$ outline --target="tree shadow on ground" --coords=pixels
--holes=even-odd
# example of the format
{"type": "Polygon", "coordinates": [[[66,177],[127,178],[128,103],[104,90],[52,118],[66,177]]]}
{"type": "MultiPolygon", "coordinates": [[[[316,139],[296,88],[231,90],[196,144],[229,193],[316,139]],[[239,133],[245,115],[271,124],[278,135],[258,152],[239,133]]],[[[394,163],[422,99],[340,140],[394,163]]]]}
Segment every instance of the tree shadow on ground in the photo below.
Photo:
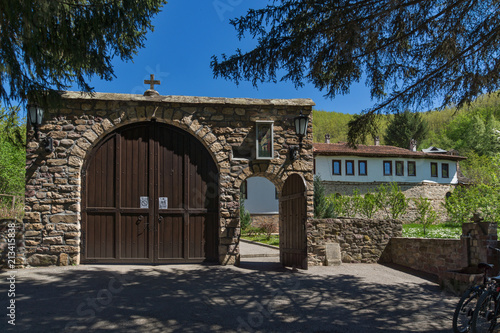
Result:
{"type": "MultiPolygon", "coordinates": [[[[378,284],[368,283],[362,278],[351,275],[321,276],[302,271],[293,273],[274,262],[266,263],[244,263],[241,268],[206,265],[144,266],[83,266],[63,268],[46,268],[18,271],[16,286],[16,325],[13,331],[20,332],[201,332],[209,331],[230,332],[240,331],[251,332],[450,332],[455,299],[441,293],[435,284],[378,284]]],[[[12,328],[4,317],[0,323],[0,332],[12,328]]],[[[7,286],[3,281],[0,291],[0,295],[7,295],[7,286]]],[[[0,300],[0,307],[6,309],[8,300],[2,296],[0,300]]],[[[2,281],[6,280],[8,272],[0,274],[2,281]]]]}

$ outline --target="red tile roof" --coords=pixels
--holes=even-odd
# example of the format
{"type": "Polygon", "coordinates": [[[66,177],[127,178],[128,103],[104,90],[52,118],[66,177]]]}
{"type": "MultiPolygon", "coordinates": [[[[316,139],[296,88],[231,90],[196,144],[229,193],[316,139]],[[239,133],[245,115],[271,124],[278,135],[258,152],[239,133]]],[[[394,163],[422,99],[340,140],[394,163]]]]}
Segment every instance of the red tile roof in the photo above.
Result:
{"type": "Polygon", "coordinates": [[[426,153],[419,151],[415,152],[408,149],[392,146],[378,145],[380,146],[372,145],[370,146],[366,145],[358,145],[357,148],[353,148],[345,143],[313,143],[313,151],[314,155],[340,156],[341,155],[373,157],[384,157],[419,158],[445,159],[448,160],[463,160],[467,158],[449,153],[426,153]]]}

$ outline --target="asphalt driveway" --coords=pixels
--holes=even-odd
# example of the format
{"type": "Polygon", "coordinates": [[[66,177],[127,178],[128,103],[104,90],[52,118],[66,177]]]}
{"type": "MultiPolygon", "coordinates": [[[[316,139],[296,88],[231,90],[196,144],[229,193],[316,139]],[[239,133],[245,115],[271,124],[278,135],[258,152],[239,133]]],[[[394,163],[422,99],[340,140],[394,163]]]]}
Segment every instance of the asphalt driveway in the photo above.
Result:
{"type": "Polygon", "coordinates": [[[278,258],[249,258],[242,261],[241,267],[200,265],[130,266],[94,265],[41,268],[18,270],[15,274],[15,297],[8,296],[11,284],[6,281],[12,272],[0,272],[0,307],[4,313],[0,322],[0,331],[29,332],[232,332],[240,331],[249,332],[450,332],[453,309],[458,298],[441,292],[437,285],[425,279],[383,265],[345,264],[335,267],[315,267],[307,271],[292,272],[279,266],[278,258]],[[9,324],[9,302],[15,300],[15,327],[9,324]]]}

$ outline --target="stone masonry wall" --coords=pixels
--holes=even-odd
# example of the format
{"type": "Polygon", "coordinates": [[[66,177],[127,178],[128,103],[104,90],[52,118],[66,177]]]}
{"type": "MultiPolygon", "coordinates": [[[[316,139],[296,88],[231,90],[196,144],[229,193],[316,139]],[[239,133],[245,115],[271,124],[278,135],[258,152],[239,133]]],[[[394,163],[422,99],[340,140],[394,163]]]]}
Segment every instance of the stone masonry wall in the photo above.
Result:
{"type": "Polygon", "coordinates": [[[467,250],[465,245],[465,239],[434,239],[412,238],[396,238],[391,239],[389,246],[390,252],[391,262],[400,265],[439,276],[449,270],[458,270],[467,266],[467,250]]]}
{"type": "Polygon", "coordinates": [[[316,219],[309,221],[308,226],[307,238],[308,248],[308,260],[310,265],[323,265],[326,259],[325,248],[325,243],[339,243],[341,251],[341,259],[343,263],[374,263],[386,260],[384,252],[391,237],[401,237],[402,233],[402,222],[394,220],[347,218],[340,219],[316,219]]]}
{"type": "MultiPolygon", "coordinates": [[[[453,191],[456,185],[443,184],[421,183],[397,183],[405,195],[408,199],[423,197],[429,199],[433,208],[438,214],[438,218],[442,221],[446,221],[447,217],[446,210],[443,206],[447,193],[453,191]]],[[[374,183],[344,182],[323,181],[326,195],[338,193],[342,195],[353,195],[355,190],[359,191],[360,194],[363,195],[369,192],[374,193],[378,187],[383,184],[389,187],[390,183],[386,183],[378,182],[374,183]]],[[[415,220],[416,216],[416,208],[414,202],[410,200],[407,213],[400,217],[401,220],[405,222],[411,222],[415,220]]],[[[378,214],[376,217],[382,218],[384,214],[378,214]]]]}
{"type": "Polygon", "coordinates": [[[313,101],[306,99],[284,100],[267,100],[172,96],[150,96],[96,93],[92,96],[74,92],[67,92],[62,95],[61,103],[56,107],[46,107],[45,119],[39,130],[40,140],[35,140],[32,130],[28,133],[25,220],[26,257],[28,265],[65,265],[80,263],[82,168],[91,151],[107,134],[124,125],[154,120],[181,128],[200,140],[212,155],[218,166],[220,183],[219,261],[223,264],[236,264],[239,260],[238,238],[240,233],[239,216],[239,189],[242,182],[250,176],[262,176],[271,181],[280,192],[285,181],[291,173],[301,174],[307,187],[308,219],[313,218],[313,180],[312,125],[304,139],[299,159],[293,162],[288,158],[289,146],[299,143],[293,127],[293,118],[302,113],[309,116],[311,125],[313,101]],[[255,120],[274,120],[274,158],[270,160],[255,160],[255,120]],[[47,153],[39,143],[48,136],[53,137],[55,152],[47,153]],[[233,158],[242,152],[246,154],[254,152],[247,158],[233,158]]]}
{"type": "Polygon", "coordinates": [[[279,228],[279,214],[251,214],[251,220],[252,218],[251,225],[253,227],[261,227],[263,223],[264,224],[271,224],[275,227],[273,232],[278,232],[279,228]]]}
{"type": "Polygon", "coordinates": [[[16,268],[21,268],[25,266],[24,239],[24,225],[21,221],[14,219],[0,219],[0,268],[7,268],[11,269],[16,268]]]}

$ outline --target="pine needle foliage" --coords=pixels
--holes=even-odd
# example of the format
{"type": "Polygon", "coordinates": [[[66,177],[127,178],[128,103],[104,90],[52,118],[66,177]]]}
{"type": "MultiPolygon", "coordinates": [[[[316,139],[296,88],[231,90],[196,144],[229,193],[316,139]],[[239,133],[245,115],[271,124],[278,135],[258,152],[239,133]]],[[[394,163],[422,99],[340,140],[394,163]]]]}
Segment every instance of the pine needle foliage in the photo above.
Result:
{"type": "Polygon", "coordinates": [[[500,86],[500,2],[496,0],[471,1],[467,0],[354,0],[276,0],[264,8],[256,10],[252,9],[245,15],[231,21],[239,37],[247,35],[257,40],[257,45],[249,51],[236,50],[233,55],[212,56],[211,67],[215,77],[221,77],[235,82],[250,81],[256,86],[263,82],[290,81],[300,88],[306,82],[312,84],[330,98],[349,93],[351,85],[364,79],[370,90],[371,97],[378,102],[350,124],[349,142],[355,146],[359,135],[367,136],[373,125],[373,115],[382,112],[392,113],[407,109],[422,111],[437,103],[443,107],[450,105],[462,106],[469,103],[482,93],[497,91],[500,86]]]}
{"type": "Polygon", "coordinates": [[[109,81],[115,76],[111,60],[116,57],[128,62],[144,45],[146,33],[153,30],[151,22],[152,17],[157,14],[166,2],[165,0],[125,0],[119,1],[97,0],[33,1],[17,0],[0,0],[0,99],[8,106],[11,100],[36,102],[42,105],[57,96],[57,91],[66,89],[76,83],[81,90],[87,92],[93,91],[88,81],[93,76],[109,81]]]}

